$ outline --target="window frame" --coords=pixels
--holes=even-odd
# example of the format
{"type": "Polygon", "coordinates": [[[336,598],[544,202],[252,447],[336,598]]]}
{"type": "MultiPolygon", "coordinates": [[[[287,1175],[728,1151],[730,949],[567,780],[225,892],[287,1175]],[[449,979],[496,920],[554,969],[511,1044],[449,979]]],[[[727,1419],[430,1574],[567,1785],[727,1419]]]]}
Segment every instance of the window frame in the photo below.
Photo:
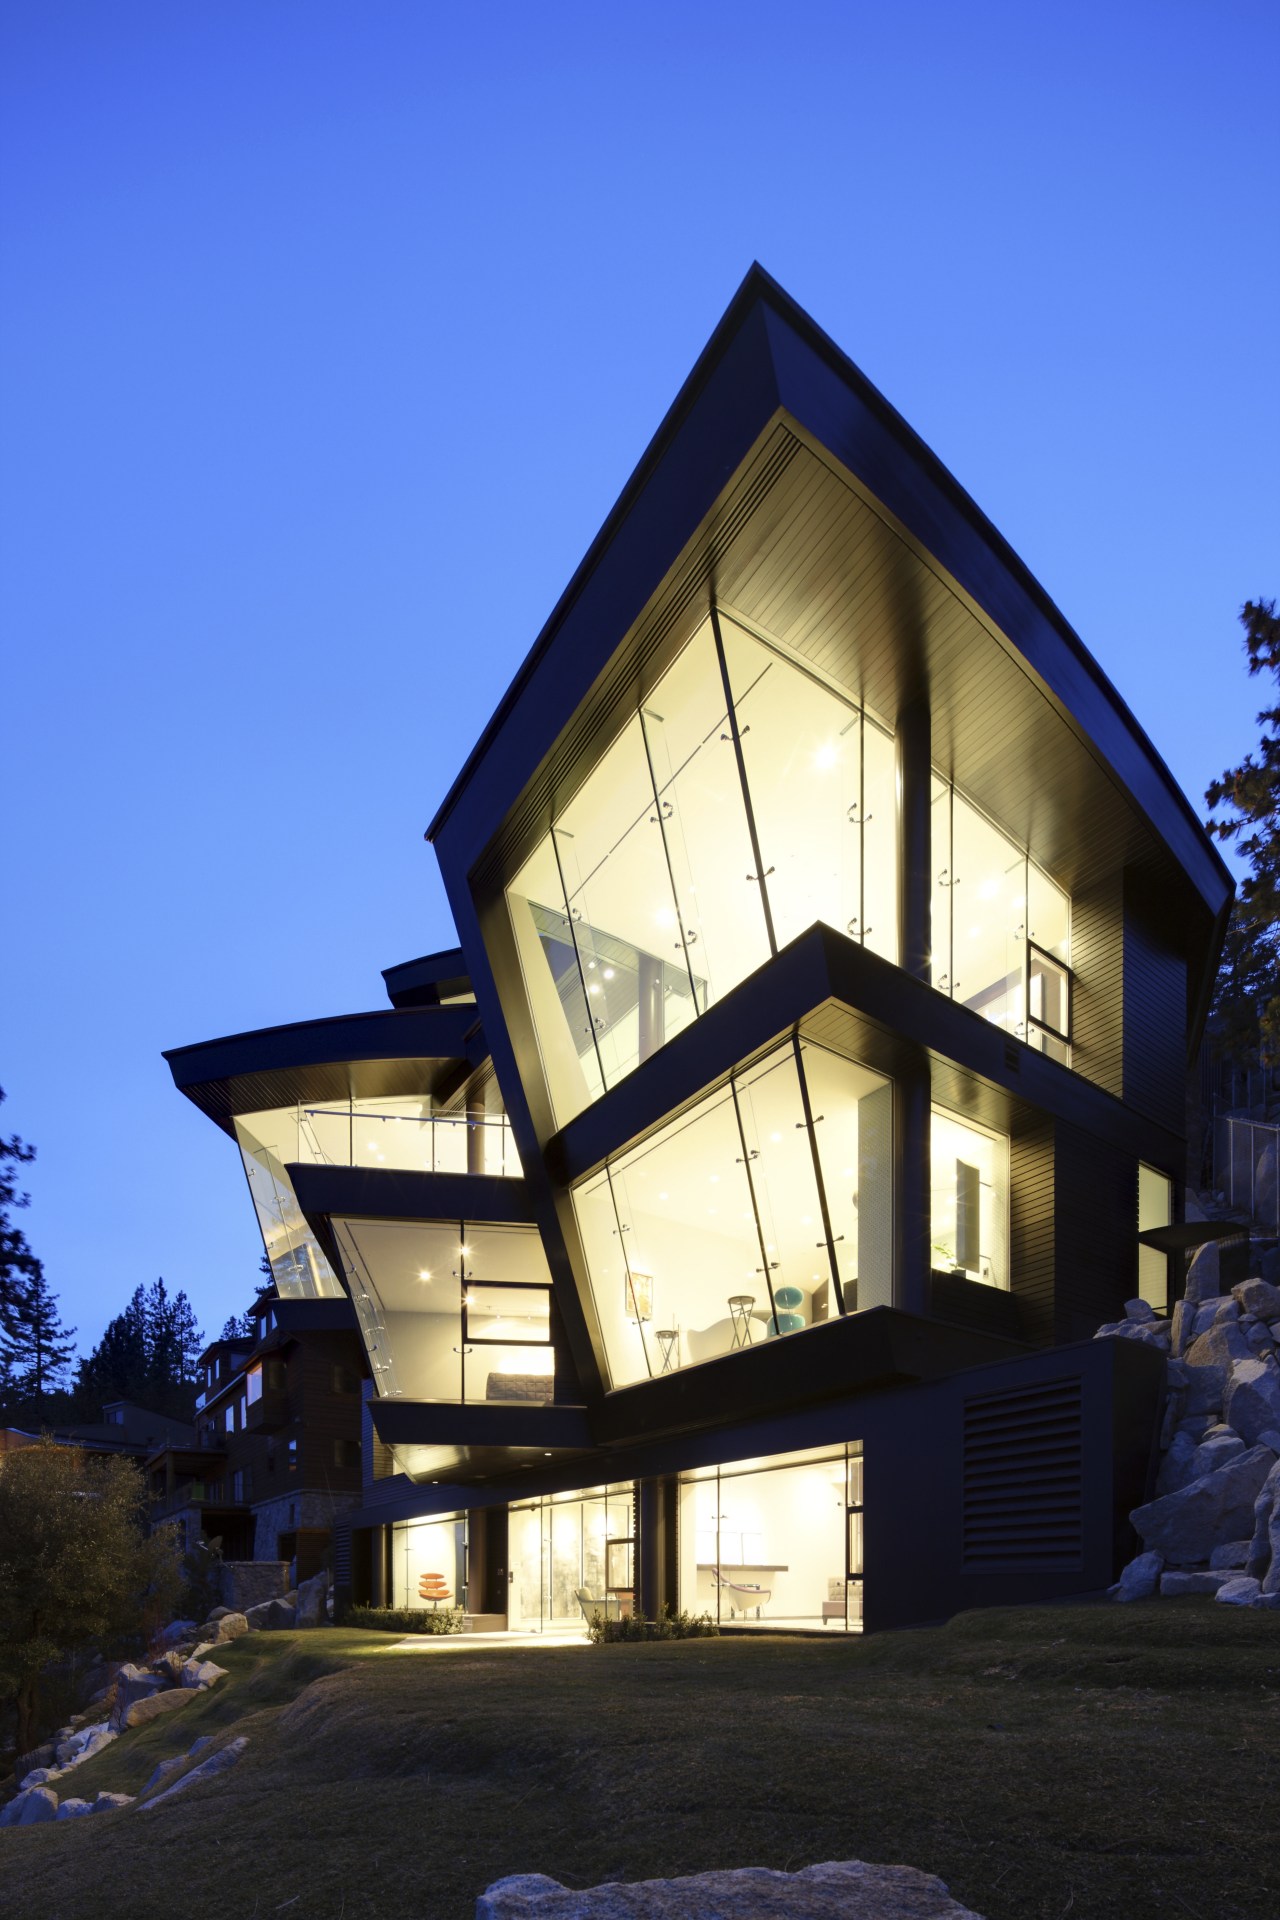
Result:
{"type": "Polygon", "coordinates": [[[554,1331],[552,1323],[553,1287],[550,1283],[482,1280],[469,1275],[464,1281],[461,1308],[461,1335],[464,1346],[525,1346],[542,1349],[554,1346],[554,1331]],[[473,1287],[511,1292],[537,1292],[546,1296],[548,1305],[547,1337],[539,1339],[505,1336],[495,1337],[470,1332],[468,1308],[469,1291],[473,1287]]]}
{"type": "Polygon", "coordinates": [[[1068,1046],[1073,1045],[1075,974],[1069,965],[1028,937],[1026,943],[1028,956],[1027,971],[1027,1002],[1026,1025],[1028,1034],[1034,1029],[1068,1046]],[[1037,956],[1064,977],[1066,985],[1067,1028],[1065,1032],[1031,1014],[1031,956],[1037,956]]]}

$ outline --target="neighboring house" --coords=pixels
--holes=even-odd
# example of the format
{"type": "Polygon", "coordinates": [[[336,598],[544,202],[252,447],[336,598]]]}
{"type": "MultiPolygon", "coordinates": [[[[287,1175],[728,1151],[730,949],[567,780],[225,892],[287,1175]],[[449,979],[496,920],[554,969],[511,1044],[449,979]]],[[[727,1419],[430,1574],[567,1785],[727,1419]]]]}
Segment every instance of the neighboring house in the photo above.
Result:
{"type": "Polygon", "coordinates": [[[175,1521],[188,1545],[201,1536],[220,1539],[225,1560],[296,1560],[298,1577],[304,1580],[326,1563],[334,1520],[360,1501],[363,1351],[350,1304],[340,1298],[283,1300],[268,1296],[254,1303],[255,1336],[211,1342],[199,1358],[203,1384],[197,1403],[197,1426],[191,1441],[157,1448],[146,1462],[154,1522],[175,1521]]]}
{"type": "MultiPolygon", "coordinates": [[[[124,1455],[142,1463],[158,1446],[191,1444],[195,1431],[192,1425],[154,1412],[135,1403],[122,1400],[103,1405],[101,1421],[58,1425],[51,1429],[51,1437],[59,1443],[78,1447],[88,1452],[106,1452],[124,1455]]],[[[14,1429],[0,1429],[0,1453],[39,1444],[42,1435],[14,1429]]]]}
{"type": "Polygon", "coordinates": [[[1182,1283],[1165,1253],[1141,1238],[1180,1217],[1186,1064],[1199,1038],[1232,891],[1226,868],[1151,743],[1058,611],[957,483],[862,375],[766,275],[753,268],[430,827],[462,946],[386,972],[391,1009],[247,1034],[168,1054],[176,1085],[238,1142],[281,1296],[354,1301],[372,1374],[365,1502],[334,1542],[339,1583],[360,1596],[413,1602],[425,1587],[525,1631],[579,1626],[592,1602],[714,1611],[725,1625],[849,1630],[938,1618],[960,1607],[1094,1591],[1114,1578],[1150,1469],[1165,1367],[1142,1343],[1090,1337],[1138,1292],[1163,1312],[1182,1283]]]}

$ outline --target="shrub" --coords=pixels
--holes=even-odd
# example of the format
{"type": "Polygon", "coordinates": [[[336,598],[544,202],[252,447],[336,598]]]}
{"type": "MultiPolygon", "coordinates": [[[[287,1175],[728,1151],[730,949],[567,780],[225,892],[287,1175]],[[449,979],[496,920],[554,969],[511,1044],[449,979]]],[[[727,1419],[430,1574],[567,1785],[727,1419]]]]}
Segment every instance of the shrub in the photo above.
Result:
{"type": "Polygon", "coordinates": [[[591,1641],[595,1644],[620,1642],[719,1637],[719,1628],[708,1612],[696,1616],[683,1610],[675,1613],[665,1605],[655,1619],[649,1619],[640,1611],[618,1619],[605,1619],[601,1613],[593,1613],[588,1630],[591,1641]]]}
{"type": "Polygon", "coordinates": [[[353,1604],[345,1610],[342,1620],[344,1626],[361,1629],[402,1633],[445,1634],[462,1632],[465,1611],[460,1607],[444,1607],[436,1609],[384,1608],[353,1604]]]}

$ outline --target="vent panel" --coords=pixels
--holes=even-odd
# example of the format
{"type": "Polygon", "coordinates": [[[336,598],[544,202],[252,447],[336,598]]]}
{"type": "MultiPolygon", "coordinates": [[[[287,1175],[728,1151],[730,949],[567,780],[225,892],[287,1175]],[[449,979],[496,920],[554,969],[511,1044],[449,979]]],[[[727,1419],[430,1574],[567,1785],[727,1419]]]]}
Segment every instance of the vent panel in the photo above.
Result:
{"type": "Polygon", "coordinates": [[[973,1397],[964,1405],[962,1564],[967,1571],[1012,1568],[1028,1571],[1070,1571],[1083,1569],[1082,1409],[1080,1380],[1059,1380],[1034,1388],[973,1397]]]}

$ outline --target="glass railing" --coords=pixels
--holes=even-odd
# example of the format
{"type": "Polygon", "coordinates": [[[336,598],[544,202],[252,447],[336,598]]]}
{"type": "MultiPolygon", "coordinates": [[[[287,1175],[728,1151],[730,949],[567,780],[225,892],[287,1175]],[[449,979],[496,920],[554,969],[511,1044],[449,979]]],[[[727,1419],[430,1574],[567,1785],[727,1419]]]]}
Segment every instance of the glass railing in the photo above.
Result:
{"type": "Polygon", "coordinates": [[[504,1116],[422,1113],[418,1101],[390,1101],[380,1104],[328,1105],[298,1109],[298,1162],[363,1167],[385,1166],[410,1171],[483,1174],[518,1178],[522,1170],[508,1119],[504,1116]]]}

